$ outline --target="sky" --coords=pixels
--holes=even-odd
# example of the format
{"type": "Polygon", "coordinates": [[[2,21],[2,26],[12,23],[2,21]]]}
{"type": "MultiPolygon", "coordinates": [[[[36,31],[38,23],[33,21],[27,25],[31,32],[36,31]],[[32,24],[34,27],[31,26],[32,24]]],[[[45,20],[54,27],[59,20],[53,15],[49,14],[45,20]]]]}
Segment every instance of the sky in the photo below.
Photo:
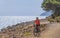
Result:
{"type": "Polygon", "coordinates": [[[39,16],[40,14],[44,12],[44,11],[41,7],[41,5],[43,1],[44,0],[0,0],[0,16],[39,16]]]}
{"type": "Polygon", "coordinates": [[[37,15],[41,20],[41,18],[45,18],[46,16],[50,15],[50,13],[46,14],[48,13],[45,14],[45,12],[41,7],[41,3],[42,5],[43,0],[0,0],[0,29],[3,28],[7,27],[7,26],[19,23],[25,21],[30,21],[35,19],[37,15]],[[41,15],[41,16],[40,17],[40,15],[41,15]]]}

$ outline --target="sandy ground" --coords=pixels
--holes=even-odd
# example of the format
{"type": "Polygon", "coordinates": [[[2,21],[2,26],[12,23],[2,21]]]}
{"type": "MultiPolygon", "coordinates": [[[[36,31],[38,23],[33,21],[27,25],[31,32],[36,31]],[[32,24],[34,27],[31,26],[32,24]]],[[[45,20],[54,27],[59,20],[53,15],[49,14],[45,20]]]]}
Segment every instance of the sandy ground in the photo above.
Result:
{"type": "Polygon", "coordinates": [[[43,32],[41,34],[40,38],[60,38],[60,23],[53,23],[48,25],[50,26],[43,32]]]}
{"type": "MultiPolygon", "coordinates": [[[[27,37],[23,37],[26,38],[60,38],[60,23],[49,23],[47,26],[46,30],[42,32],[41,33],[39,37],[34,37],[33,32],[31,32],[31,35],[27,37]]],[[[30,26],[31,26],[31,25],[30,24],[30,26]]],[[[25,28],[26,28],[26,27],[25,26],[25,28]]],[[[32,28],[32,30],[33,30],[33,29],[32,28]]]]}
{"type": "Polygon", "coordinates": [[[60,23],[50,23],[52,24],[48,24],[48,26],[45,31],[43,31],[39,37],[35,37],[32,35],[31,34],[30,38],[60,38],[60,23]]]}

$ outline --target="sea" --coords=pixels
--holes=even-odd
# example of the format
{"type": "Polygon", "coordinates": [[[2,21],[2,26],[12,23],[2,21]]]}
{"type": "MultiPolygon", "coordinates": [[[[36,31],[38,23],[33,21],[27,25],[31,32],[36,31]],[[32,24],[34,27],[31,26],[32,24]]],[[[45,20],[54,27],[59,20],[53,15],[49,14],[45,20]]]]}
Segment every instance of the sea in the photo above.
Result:
{"type": "Polygon", "coordinates": [[[38,17],[40,19],[45,19],[46,17],[47,16],[0,16],[0,29],[5,28],[8,26],[11,26],[16,24],[19,23],[30,21],[37,19],[35,18],[38,17]]]}

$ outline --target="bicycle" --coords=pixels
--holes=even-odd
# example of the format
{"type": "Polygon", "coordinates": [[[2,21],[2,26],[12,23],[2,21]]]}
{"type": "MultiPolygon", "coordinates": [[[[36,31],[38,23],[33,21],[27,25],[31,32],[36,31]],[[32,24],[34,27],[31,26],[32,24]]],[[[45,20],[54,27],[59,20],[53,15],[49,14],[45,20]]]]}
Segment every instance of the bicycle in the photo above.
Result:
{"type": "Polygon", "coordinates": [[[36,25],[34,25],[34,31],[33,32],[34,36],[38,36],[36,37],[40,36],[40,27],[36,27],[36,25]]]}

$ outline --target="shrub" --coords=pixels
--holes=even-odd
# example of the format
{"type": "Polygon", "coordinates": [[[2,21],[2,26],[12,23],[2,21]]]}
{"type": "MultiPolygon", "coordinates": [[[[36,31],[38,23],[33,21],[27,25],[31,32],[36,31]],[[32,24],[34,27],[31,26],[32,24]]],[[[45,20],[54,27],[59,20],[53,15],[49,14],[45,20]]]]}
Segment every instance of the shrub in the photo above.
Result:
{"type": "Polygon", "coordinates": [[[56,22],[60,22],[60,16],[59,16],[55,18],[56,22]]]}

